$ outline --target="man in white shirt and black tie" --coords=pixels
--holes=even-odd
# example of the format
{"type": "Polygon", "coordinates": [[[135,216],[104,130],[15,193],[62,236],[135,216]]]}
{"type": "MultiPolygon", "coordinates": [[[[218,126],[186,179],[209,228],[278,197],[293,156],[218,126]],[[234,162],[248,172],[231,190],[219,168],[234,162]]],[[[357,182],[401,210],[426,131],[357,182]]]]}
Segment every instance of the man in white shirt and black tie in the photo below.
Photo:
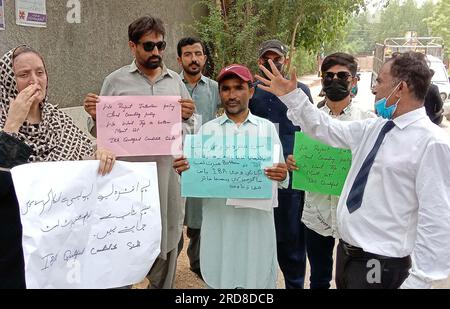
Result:
{"type": "Polygon", "coordinates": [[[447,278],[450,271],[450,139],[446,133],[430,121],[423,106],[424,99],[431,82],[431,74],[424,55],[412,52],[397,55],[385,63],[379,75],[374,91],[377,99],[376,108],[379,118],[360,121],[340,122],[319,111],[308,103],[307,96],[295,87],[296,75],[292,74],[291,80],[287,80],[272,66],[273,74],[263,68],[270,80],[258,77],[266,86],[260,87],[279,96],[282,102],[288,106],[288,116],[296,126],[300,124],[306,134],[332,146],[351,149],[353,156],[353,162],[340,199],[337,212],[338,231],[342,239],[338,248],[336,281],[338,288],[430,288],[433,281],[447,278]]]}

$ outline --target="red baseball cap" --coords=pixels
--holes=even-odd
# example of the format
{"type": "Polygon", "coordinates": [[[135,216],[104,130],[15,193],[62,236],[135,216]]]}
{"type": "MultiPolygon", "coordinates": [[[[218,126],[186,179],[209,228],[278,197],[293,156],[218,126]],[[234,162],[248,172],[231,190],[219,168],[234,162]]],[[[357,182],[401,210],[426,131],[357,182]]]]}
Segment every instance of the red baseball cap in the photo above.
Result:
{"type": "Polygon", "coordinates": [[[232,64],[222,69],[218,76],[217,80],[220,84],[224,77],[231,75],[235,75],[237,76],[245,82],[254,82],[253,76],[249,69],[246,67],[242,65],[236,64],[232,64]]]}

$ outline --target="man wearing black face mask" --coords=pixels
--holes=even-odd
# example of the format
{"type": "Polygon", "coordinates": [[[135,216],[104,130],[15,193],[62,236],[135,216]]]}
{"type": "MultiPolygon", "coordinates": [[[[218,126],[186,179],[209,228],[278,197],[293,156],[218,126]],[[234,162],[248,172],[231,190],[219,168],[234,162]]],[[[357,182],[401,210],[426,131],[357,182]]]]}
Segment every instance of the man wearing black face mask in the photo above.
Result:
{"type": "MultiPolygon", "coordinates": [[[[302,217],[302,221],[305,225],[305,233],[308,259],[311,266],[311,289],[329,289],[332,278],[333,268],[333,252],[335,245],[335,238],[339,240],[339,236],[336,225],[336,210],[338,205],[339,197],[335,196],[306,192],[305,199],[305,204],[302,217]]],[[[355,58],[349,54],[341,53],[335,53],[325,58],[321,67],[323,91],[326,95],[323,106],[318,108],[332,117],[343,121],[358,120],[377,117],[373,113],[363,111],[352,105],[351,96],[351,91],[356,85],[358,80],[357,75],[357,63],[355,58]]],[[[296,162],[291,154],[287,160],[289,171],[297,170],[296,162]]]]}
{"type": "Polygon", "coordinates": [[[342,53],[335,53],[325,58],[321,67],[322,77],[322,82],[323,90],[326,96],[325,105],[329,107],[332,111],[332,115],[339,116],[343,111],[351,103],[351,90],[357,86],[358,80],[356,76],[357,70],[357,63],[354,57],[348,54],[342,53]]]}
{"type": "MultiPolygon", "coordinates": [[[[304,281],[306,265],[306,249],[304,233],[304,226],[301,221],[301,217],[304,201],[304,192],[300,191],[292,190],[292,183],[287,189],[279,190],[278,195],[279,207],[274,210],[277,241],[277,252],[279,264],[285,278],[285,284],[287,289],[302,289],[304,286],[304,281]]],[[[254,115],[267,119],[279,126],[279,134],[283,147],[283,151],[285,158],[293,152],[295,132],[300,131],[300,127],[294,126],[291,121],[287,118],[287,109],[276,96],[255,86],[255,92],[249,104],[249,108],[254,115]]],[[[277,40],[270,40],[263,43],[260,47],[258,55],[258,64],[270,68],[267,60],[271,59],[279,70],[283,72],[283,67],[290,61],[286,59],[288,49],[284,44],[277,40]]],[[[310,92],[306,85],[298,83],[298,88],[301,88],[308,96],[313,103],[310,92]]]]}

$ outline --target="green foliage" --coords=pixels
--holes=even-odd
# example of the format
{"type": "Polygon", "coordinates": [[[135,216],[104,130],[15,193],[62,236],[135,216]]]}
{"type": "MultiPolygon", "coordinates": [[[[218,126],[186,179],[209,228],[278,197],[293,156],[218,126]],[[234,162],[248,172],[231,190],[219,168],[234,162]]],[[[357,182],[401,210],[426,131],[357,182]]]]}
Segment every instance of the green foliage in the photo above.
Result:
{"type": "Polygon", "coordinates": [[[434,6],[433,2],[430,0],[419,7],[415,0],[408,0],[404,1],[396,0],[392,0],[385,3],[385,5],[379,6],[377,13],[373,14],[368,11],[363,12],[352,19],[347,37],[338,44],[333,47],[349,53],[358,54],[369,54],[373,52],[375,43],[383,43],[386,38],[391,37],[404,37],[408,31],[416,31],[418,36],[431,36],[427,22],[432,15],[434,6]]]}
{"type": "Polygon", "coordinates": [[[299,76],[312,73],[317,72],[319,63],[318,65],[317,53],[309,51],[304,48],[300,48],[297,52],[294,59],[293,60],[293,65],[297,70],[297,75],[299,76]]]}
{"type": "MultiPolygon", "coordinates": [[[[197,4],[206,8],[210,13],[194,23],[194,29],[199,35],[213,50],[212,56],[215,66],[213,76],[217,75],[218,71],[225,65],[233,63],[247,64],[252,70],[256,71],[257,51],[261,42],[267,39],[276,38],[291,46],[292,37],[295,26],[299,22],[299,27],[295,42],[295,46],[306,52],[302,55],[308,55],[305,60],[312,63],[311,55],[321,50],[324,44],[332,44],[342,39],[346,31],[346,26],[354,12],[359,11],[364,4],[364,0],[215,0],[199,0],[197,4]]],[[[305,67],[311,67],[311,64],[304,64],[305,67]]]]}
{"type": "Polygon", "coordinates": [[[254,1],[237,0],[234,5],[230,8],[226,15],[222,14],[222,10],[217,7],[214,1],[206,0],[200,0],[199,4],[206,6],[209,12],[208,16],[203,17],[194,24],[195,29],[198,33],[201,39],[212,48],[212,55],[214,62],[214,75],[217,75],[221,68],[229,64],[236,63],[244,63],[250,65],[249,59],[253,59],[253,69],[256,65],[255,59],[259,39],[257,34],[261,32],[263,27],[261,23],[261,12],[254,14],[246,15],[249,10],[253,12],[254,8],[254,1]]]}
{"type": "Polygon", "coordinates": [[[326,43],[339,39],[353,13],[358,11],[364,4],[364,0],[274,0],[268,1],[258,1],[260,9],[265,9],[263,16],[263,22],[268,25],[267,30],[270,34],[275,35],[281,40],[291,43],[292,37],[292,33],[297,22],[301,23],[296,38],[296,46],[300,46],[310,50],[317,51],[326,43]]]}
{"type": "Polygon", "coordinates": [[[417,32],[418,36],[429,36],[428,26],[425,21],[426,18],[431,16],[433,7],[433,3],[430,1],[426,2],[420,9],[414,0],[406,0],[403,4],[398,0],[390,1],[389,5],[381,12],[380,21],[376,26],[375,37],[378,42],[383,42],[386,37],[404,37],[407,31],[412,31],[417,32]]]}
{"type": "Polygon", "coordinates": [[[450,57],[449,46],[450,48],[450,0],[441,0],[436,6],[433,11],[433,16],[425,20],[428,25],[431,29],[433,36],[441,36],[444,40],[445,44],[446,48],[447,46],[446,53],[447,58],[450,57]]]}

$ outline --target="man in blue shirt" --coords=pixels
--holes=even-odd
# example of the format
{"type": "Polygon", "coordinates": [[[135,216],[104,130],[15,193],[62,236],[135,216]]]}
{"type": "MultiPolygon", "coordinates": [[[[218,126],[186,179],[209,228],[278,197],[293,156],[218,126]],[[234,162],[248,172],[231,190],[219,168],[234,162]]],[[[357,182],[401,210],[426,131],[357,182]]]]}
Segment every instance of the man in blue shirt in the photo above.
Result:
{"type": "MultiPolygon", "coordinates": [[[[304,286],[304,281],[306,265],[306,249],[304,231],[304,225],[301,220],[304,202],[304,191],[297,191],[292,189],[292,182],[287,189],[279,190],[278,201],[280,206],[274,211],[276,231],[278,258],[279,264],[285,278],[285,284],[287,289],[302,289],[304,286]]],[[[294,146],[295,132],[301,131],[300,127],[294,126],[291,121],[287,118],[287,107],[282,104],[278,98],[274,95],[255,86],[255,93],[249,104],[250,111],[255,115],[269,120],[273,123],[279,125],[279,134],[283,147],[283,152],[286,159],[293,151],[294,146]]],[[[286,58],[288,49],[284,44],[277,40],[270,40],[263,43],[259,50],[259,57],[258,64],[270,68],[267,60],[271,59],[281,72],[288,60],[286,58]]],[[[313,103],[310,92],[306,85],[298,82],[298,88],[301,88],[308,96],[313,103]]]]}

